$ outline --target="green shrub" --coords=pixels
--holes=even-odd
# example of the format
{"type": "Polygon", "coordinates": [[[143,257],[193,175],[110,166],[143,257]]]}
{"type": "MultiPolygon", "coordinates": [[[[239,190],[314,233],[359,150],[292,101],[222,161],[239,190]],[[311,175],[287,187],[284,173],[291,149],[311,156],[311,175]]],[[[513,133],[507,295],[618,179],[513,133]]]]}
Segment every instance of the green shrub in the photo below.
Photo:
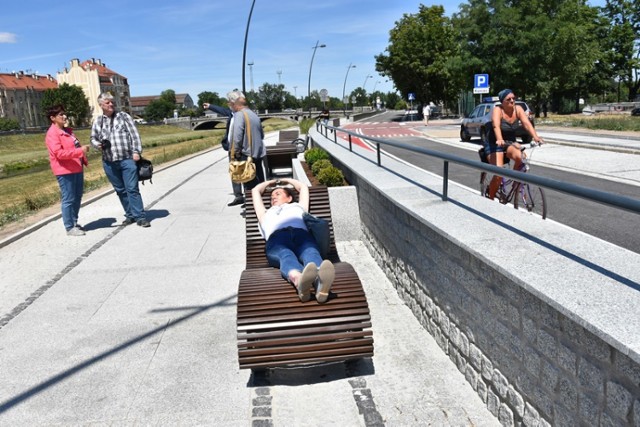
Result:
{"type": "Polygon", "coordinates": [[[341,171],[337,168],[333,166],[330,166],[319,171],[317,178],[320,183],[329,187],[343,186],[344,181],[344,177],[341,171]]]}
{"type": "Polygon", "coordinates": [[[320,159],[314,163],[311,169],[314,176],[317,176],[320,171],[325,168],[333,166],[329,159],[320,159]]]}
{"type": "Polygon", "coordinates": [[[315,162],[319,160],[325,159],[329,160],[330,158],[329,154],[325,151],[320,148],[316,147],[310,149],[305,152],[304,156],[307,163],[309,167],[312,167],[315,162]]]}
{"type": "Polygon", "coordinates": [[[5,131],[18,130],[20,129],[20,125],[18,121],[14,119],[6,118],[2,117],[4,118],[0,118],[0,131],[5,131]]]}

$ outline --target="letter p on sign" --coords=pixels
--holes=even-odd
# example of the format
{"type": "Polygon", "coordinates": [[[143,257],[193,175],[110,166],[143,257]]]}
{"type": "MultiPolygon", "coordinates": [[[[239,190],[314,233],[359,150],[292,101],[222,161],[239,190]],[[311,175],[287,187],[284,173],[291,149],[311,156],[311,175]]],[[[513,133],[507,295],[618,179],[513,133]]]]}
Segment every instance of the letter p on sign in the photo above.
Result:
{"type": "Polygon", "coordinates": [[[489,86],[489,75],[487,74],[476,74],[474,80],[474,88],[488,88],[489,86]]]}

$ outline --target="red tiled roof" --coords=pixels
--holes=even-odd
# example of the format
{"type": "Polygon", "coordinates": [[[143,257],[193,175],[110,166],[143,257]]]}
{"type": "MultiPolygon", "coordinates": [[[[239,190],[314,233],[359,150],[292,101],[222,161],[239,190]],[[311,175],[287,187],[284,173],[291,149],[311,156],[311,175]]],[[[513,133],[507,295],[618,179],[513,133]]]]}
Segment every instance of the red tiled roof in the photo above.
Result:
{"type": "Polygon", "coordinates": [[[87,60],[79,65],[84,69],[97,70],[99,76],[103,76],[108,77],[115,75],[119,75],[124,78],[127,78],[118,73],[106,67],[104,64],[90,60],[87,60]]]}
{"type": "MultiPolygon", "coordinates": [[[[139,96],[130,98],[130,103],[132,107],[145,107],[149,105],[151,101],[158,100],[160,97],[160,95],[155,95],[153,96],[139,96]]],[[[189,94],[175,94],[177,104],[185,104],[185,99],[189,94]]]]}
{"type": "Polygon", "coordinates": [[[14,89],[23,90],[29,88],[31,88],[36,91],[44,91],[48,89],[53,89],[58,87],[58,83],[54,78],[47,76],[37,76],[29,74],[19,73],[13,73],[9,74],[5,73],[0,73],[0,87],[7,89],[14,89]]]}

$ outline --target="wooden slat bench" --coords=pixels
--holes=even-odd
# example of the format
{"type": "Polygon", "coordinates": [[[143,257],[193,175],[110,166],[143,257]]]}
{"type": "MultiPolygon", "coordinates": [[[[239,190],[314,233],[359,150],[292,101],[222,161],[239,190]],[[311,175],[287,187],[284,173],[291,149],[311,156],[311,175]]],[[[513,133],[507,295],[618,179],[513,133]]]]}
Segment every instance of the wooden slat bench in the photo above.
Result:
{"type": "Polygon", "coordinates": [[[293,159],[298,155],[297,146],[290,143],[279,143],[274,146],[265,147],[267,152],[265,165],[266,167],[266,178],[271,179],[279,177],[293,177],[293,159]]]}
{"type": "MultiPolygon", "coordinates": [[[[310,187],[310,212],[329,221],[331,230],[331,249],[327,258],[334,262],[336,276],[329,300],[324,304],[318,304],[314,298],[305,303],[300,302],[292,285],[282,278],[278,269],[269,267],[264,251],[265,243],[259,232],[250,194],[246,196],[247,268],[241,275],[238,294],[237,329],[239,362],[240,368],[259,369],[284,366],[301,366],[320,363],[345,361],[373,356],[373,341],[368,303],[358,275],[350,264],[339,261],[333,234],[327,187],[310,187]]],[[[263,198],[267,207],[269,196],[266,191],[263,198]]]]}
{"type": "Polygon", "coordinates": [[[297,129],[293,130],[281,130],[279,131],[278,142],[285,143],[291,143],[291,142],[299,137],[299,131],[300,130],[297,129]]]}

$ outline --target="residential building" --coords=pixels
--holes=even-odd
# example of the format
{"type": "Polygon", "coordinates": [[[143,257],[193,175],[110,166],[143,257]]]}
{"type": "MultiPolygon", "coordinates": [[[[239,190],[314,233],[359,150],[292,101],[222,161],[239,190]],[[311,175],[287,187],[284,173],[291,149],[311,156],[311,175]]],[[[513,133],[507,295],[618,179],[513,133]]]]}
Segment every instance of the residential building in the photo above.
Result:
{"type": "MultiPolygon", "coordinates": [[[[131,109],[133,117],[142,117],[145,109],[152,101],[160,99],[160,95],[156,95],[152,96],[147,96],[131,97],[131,109]]],[[[189,94],[176,94],[176,108],[179,109],[185,108],[190,109],[194,107],[194,103],[192,99],[189,94]]]]}
{"type": "Polygon", "coordinates": [[[81,87],[85,95],[88,99],[91,110],[91,119],[92,121],[103,113],[99,105],[97,99],[100,94],[104,92],[110,92],[114,97],[114,103],[117,110],[131,113],[130,96],[130,92],[127,78],[110,69],[99,59],[92,58],[81,63],[78,58],[70,60],[70,68],[58,73],[56,78],[60,84],[65,83],[81,87]]]}
{"type": "Polygon", "coordinates": [[[18,121],[23,129],[38,127],[45,127],[49,125],[49,120],[44,115],[41,105],[43,94],[48,89],[53,89],[58,87],[56,80],[50,75],[43,76],[35,74],[28,74],[22,71],[11,73],[0,73],[0,117],[14,119],[18,121]]]}

